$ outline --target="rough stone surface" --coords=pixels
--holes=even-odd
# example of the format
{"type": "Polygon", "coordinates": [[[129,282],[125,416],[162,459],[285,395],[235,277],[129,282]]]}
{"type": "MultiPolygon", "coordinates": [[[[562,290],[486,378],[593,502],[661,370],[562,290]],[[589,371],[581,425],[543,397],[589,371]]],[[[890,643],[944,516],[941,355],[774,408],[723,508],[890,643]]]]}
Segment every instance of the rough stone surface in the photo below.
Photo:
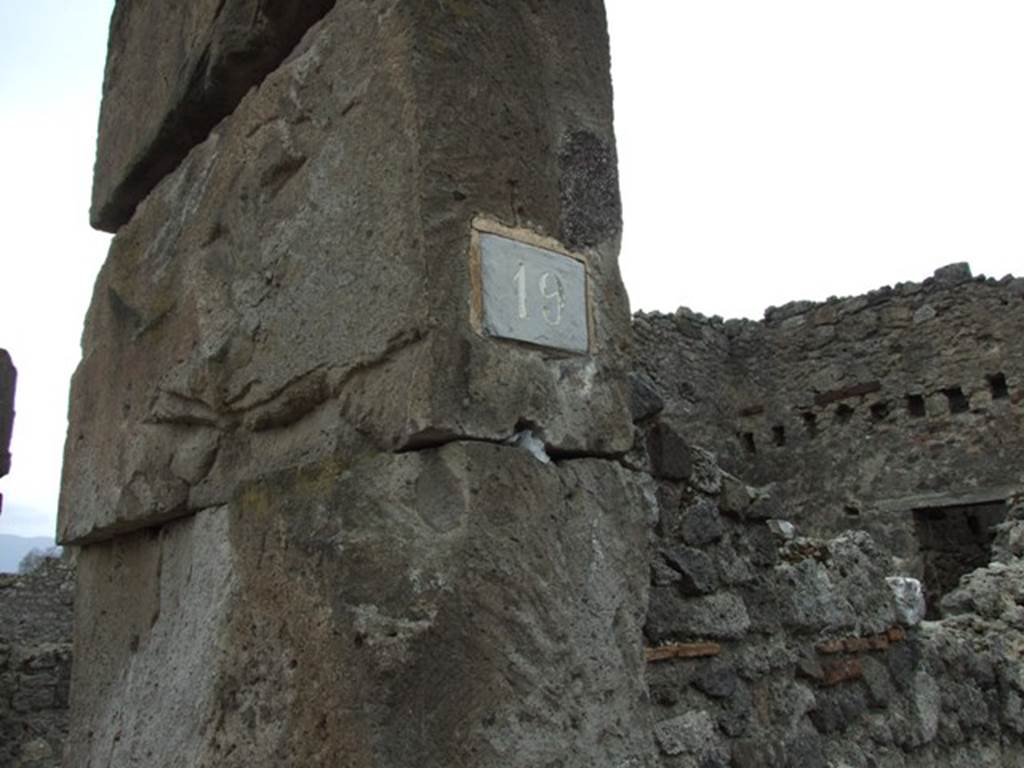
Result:
{"type": "Polygon", "coordinates": [[[630,404],[634,422],[641,422],[661,412],[664,407],[664,402],[658,394],[653,385],[646,376],[631,373],[630,377],[631,389],[631,397],[630,404]]]}
{"type": "Polygon", "coordinates": [[[127,222],[137,206],[165,175],[174,170],[194,146],[204,141],[217,123],[232,112],[244,96],[287,57],[307,29],[332,7],[334,0],[198,0],[117,0],[111,20],[91,215],[93,226],[113,232],[127,222]]]}
{"type": "MultiPolygon", "coordinates": [[[[11,464],[10,443],[12,435],[15,412],[16,371],[9,355],[6,350],[0,349],[0,478],[10,473],[11,464]]],[[[0,509],[2,509],[2,495],[0,495],[0,509]]]]}
{"type": "MultiPolygon", "coordinates": [[[[605,23],[600,2],[578,0],[555,6],[429,3],[419,5],[341,2],[306,35],[301,45],[159,184],[117,235],[96,286],[84,336],[84,356],[73,383],[59,534],[67,542],[93,542],[227,503],[239,485],[285,467],[373,450],[409,449],[464,438],[501,441],[529,427],[553,455],[617,455],[632,445],[628,379],[629,307],[617,270],[618,218],[594,229],[579,253],[589,264],[592,353],[573,356],[482,336],[471,327],[473,277],[469,259],[474,221],[481,215],[540,236],[559,237],[575,214],[562,198],[564,164],[556,148],[572,143],[574,195],[581,194],[588,177],[580,148],[613,147],[605,23]],[[475,85],[465,75],[484,61],[488,75],[475,85]],[[580,125],[594,136],[581,143],[580,125]]],[[[592,170],[602,198],[610,189],[604,161],[596,157],[592,170]]]]}
{"type": "MultiPolygon", "coordinates": [[[[681,545],[677,530],[668,524],[682,507],[713,506],[715,499],[690,481],[659,480],[660,523],[656,529],[646,633],[651,644],[665,646],[647,670],[655,737],[662,767],[728,765],[744,768],[873,768],[880,766],[899,768],[1002,768],[1019,765],[1024,751],[1024,634],[1022,559],[1002,546],[1002,560],[966,576],[944,602],[946,619],[907,626],[886,573],[892,560],[865,532],[847,532],[833,539],[772,537],[768,521],[741,515],[722,516],[720,534],[699,546],[681,545]],[[693,570],[702,551],[720,578],[701,577],[714,590],[697,598],[684,574],[693,570]],[[667,653],[675,646],[714,637],[714,654],[667,653]],[[736,579],[736,562],[743,562],[746,576],[736,579]],[[665,578],[661,563],[677,578],[665,578]]],[[[1010,510],[1010,521],[1024,520],[1024,505],[1010,510]]],[[[1009,540],[1010,525],[1000,535],[1009,540]]]]}
{"type": "Polygon", "coordinates": [[[647,449],[654,476],[674,480],[681,480],[689,478],[693,467],[690,445],[680,436],[678,429],[664,422],[660,422],[648,432],[647,449]]]}
{"type": "Polygon", "coordinates": [[[43,558],[31,572],[17,575],[0,574],[0,765],[11,768],[56,768],[60,766],[68,725],[68,691],[71,673],[71,634],[74,570],[70,560],[43,558]]]}
{"type": "Polygon", "coordinates": [[[729,755],[714,721],[704,712],[691,712],[657,724],[655,728],[656,739],[663,755],[670,757],[686,757],[697,765],[709,768],[726,768],[729,764],[729,755]]]}
{"type": "MultiPolygon", "coordinates": [[[[663,418],[687,425],[686,440],[713,450],[729,473],[755,486],[774,484],[772,497],[785,510],[769,516],[784,516],[808,534],[831,537],[848,528],[865,528],[901,562],[901,573],[922,580],[931,595],[927,557],[923,552],[921,518],[943,510],[966,518],[979,504],[1002,504],[1024,488],[1024,345],[1024,296],[1014,288],[1019,280],[974,278],[965,264],[943,268],[921,284],[907,283],[860,296],[817,303],[797,302],[767,310],[764,321],[723,321],[682,309],[671,315],[638,313],[634,319],[637,370],[665,403],[663,418]]],[[[984,546],[985,531],[974,534],[984,546]]]]}
{"type": "Polygon", "coordinates": [[[906,626],[916,626],[925,618],[926,610],[925,599],[921,583],[916,579],[905,577],[887,577],[886,581],[893,591],[898,616],[901,623],[906,626]]]}
{"type": "Polygon", "coordinates": [[[604,461],[587,459],[546,466],[516,448],[471,442],[414,452],[368,456],[348,466],[330,462],[280,474],[245,488],[229,504],[165,526],[159,533],[141,532],[83,548],[80,567],[72,742],[79,746],[67,766],[87,766],[96,755],[110,756],[106,765],[316,766],[407,766],[653,765],[653,731],[645,709],[640,634],[646,587],[646,502],[641,478],[604,461]],[[83,622],[85,617],[106,615],[118,620],[83,622]]]}
{"type": "MultiPolygon", "coordinates": [[[[631,375],[628,308],[615,263],[621,226],[603,8],[599,0],[552,3],[383,2],[194,4],[187,9],[145,1],[117,4],[108,70],[95,213],[120,227],[95,291],[73,388],[60,517],[61,537],[79,548],[68,768],[283,766],[577,768],[605,767],[1006,768],[1024,754],[1024,581],[1021,489],[1021,281],[973,279],[965,264],[939,270],[932,279],[854,298],[770,308],[763,324],[704,318],[688,311],[634,318],[639,345],[631,375]],[[481,332],[483,233],[574,256],[586,265],[589,349],[583,354],[488,337],[481,332]],[[934,564],[919,551],[928,531],[938,543],[964,530],[985,544],[940,555],[971,558],[949,577],[940,620],[910,622],[891,585],[934,564]],[[140,115],[137,134],[124,137],[132,108],[140,115]]],[[[15,716],[61,708],[67,651],[23,654],[0,643],[0,682],[15,716]]],[[[23,765],[50,765],[60,747],[31,715],[3,745],[23,765]]]]}

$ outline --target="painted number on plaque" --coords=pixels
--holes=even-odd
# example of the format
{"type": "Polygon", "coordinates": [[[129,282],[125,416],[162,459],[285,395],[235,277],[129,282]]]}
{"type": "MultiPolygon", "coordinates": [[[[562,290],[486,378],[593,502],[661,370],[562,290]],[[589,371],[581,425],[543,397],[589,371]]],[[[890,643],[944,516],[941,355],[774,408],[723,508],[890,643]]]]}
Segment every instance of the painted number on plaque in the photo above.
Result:
{"type": "MultiPolygon", "coordinates": [[[[566,301],[564,284],[557,274],[547,271],[540,274],[538,282],[538,290],[541,301],[540,306],[543,318],[549,325],[556,326],[560,325],[566,301]]],[[[519,316],[521,320],[529,320],[529,312],[527,274],[526,265],[520,261],[514,279],[519,316]]]]}
{"type": "Polygon", "coordinates": [[[583,262],[567,255],[494,234],[480,233],[480,255],[482,302],[482,329],[488,335],[519,340],[574,352],[587,352],[589,345],[589,334],[587,304],[587,272],[583,262]]]}

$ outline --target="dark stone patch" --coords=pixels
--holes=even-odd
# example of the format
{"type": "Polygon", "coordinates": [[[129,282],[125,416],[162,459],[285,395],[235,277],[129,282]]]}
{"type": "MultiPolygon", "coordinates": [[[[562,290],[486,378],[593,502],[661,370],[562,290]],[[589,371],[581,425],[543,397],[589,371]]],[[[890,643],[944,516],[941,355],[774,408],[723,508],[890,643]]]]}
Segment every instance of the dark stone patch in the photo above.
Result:
{"type": "Polygon", "coordinates": [[[684,541],[691,546],[699,547],[704,546],[721,538],[725,531],[724,523],[716,505],[712,502],[703,498],[681,511],[681,534],[684,541]]]}
{"type": "Polygon", "coordinates": [[[842,686],[826,691],[819,691],[816,698],[818,705],[808,714],[816,729],[823,734],[832,734],[842,732],[857,722],[867,709],[867,705],[862,687],[842,686]]]}
{"type": "Polygon", "coordinates": [[[592,133],[578,130],[568,136],[561,150],[559,160],[561,175],[561,240],[570,247],[592,247],[607,240],[621,231],[621,212],[616,155],[613,147],[592,133]]]}
{"type": "Polygon", "coordinates": [[[687,442],[670,426],[662,422],[652,429],[648,436],[647,445],[655,477],[679,481],[688,479],[692,472],[692,459],[691,450],[687,442]]]}
{"type": "Polygon", "coordinates": [[[735,694],[740,683],[734,668],[726,664],[718,662],[714,662],[702,669],[693,682],[694,686],[707,696],[718,699],[728,698],[735,694]]]}
{"type": "Polygon", "coordinates": [[[664,408],[664,401],[658,393],[650,379],[642,373],[634,373],[630,375],[631,392],[630,403],[633,422],[638,423],[646,420],[660,413],[664,408]]]}
{"type": "Polygon", "coordinates": [[[718,587],[718,583],[714,564],[710,558],[699,550],[685,547],[662,552],[662,557],[667,565],[679,575],[678,585],[683,594],[690,595],[710,594],[718,587]]]}

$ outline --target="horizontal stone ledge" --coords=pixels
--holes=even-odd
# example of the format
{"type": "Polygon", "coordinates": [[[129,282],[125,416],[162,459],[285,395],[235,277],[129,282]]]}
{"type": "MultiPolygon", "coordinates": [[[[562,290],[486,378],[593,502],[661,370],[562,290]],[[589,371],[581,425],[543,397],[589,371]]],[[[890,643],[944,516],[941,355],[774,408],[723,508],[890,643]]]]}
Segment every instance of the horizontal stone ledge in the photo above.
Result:
{"type": "Polygon", "coordinates": [[[991,486],[960,493],[929,493],[875,501],[870,504],[876,511],[885,513],[900,512],[908,512],[917,509],[953,506],[969,506],[1004,501],[1024,493],[1024,485],[1018,484],[991,486]]]}

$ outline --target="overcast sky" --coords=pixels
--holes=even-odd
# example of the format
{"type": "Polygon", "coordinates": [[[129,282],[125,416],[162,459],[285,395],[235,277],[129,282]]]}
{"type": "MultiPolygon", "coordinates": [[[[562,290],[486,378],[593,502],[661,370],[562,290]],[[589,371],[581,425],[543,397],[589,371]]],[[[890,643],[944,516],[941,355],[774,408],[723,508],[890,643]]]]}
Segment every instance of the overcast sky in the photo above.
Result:
{"type": "MultiPolygon", "coordinates": [[[[830,0],[608,0],[625,230],[621,264],[634,308],[672,310],[681,304],[711,315],[760,317],[766,305],[852,294],[904,280],[919,280],[950,261],[970,261],[977,274],[1024,273],[1024,4],[1019,0],[861,0],[855,3],[830,0]]],[[[0,534],[45,535],[53,531],[66,418],[68,380],[78,360],[81,324],[109,237],[88,230],[87,210],[110,0],[0,0],[0,143],[6,160],[0,180],[0,346],[9,349],[20,371],[12,473],[0,483],[5,499],[0,534]]]]}

